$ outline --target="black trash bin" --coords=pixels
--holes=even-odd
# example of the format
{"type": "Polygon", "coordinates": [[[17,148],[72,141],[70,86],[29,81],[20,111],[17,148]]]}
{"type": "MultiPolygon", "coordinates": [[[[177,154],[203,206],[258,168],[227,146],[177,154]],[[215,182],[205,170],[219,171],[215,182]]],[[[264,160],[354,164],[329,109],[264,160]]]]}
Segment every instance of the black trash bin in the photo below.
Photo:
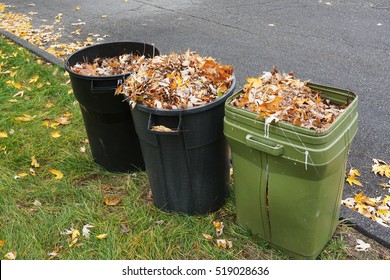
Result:
{"type": "Polygon", "coordinates": [[[73,72],[70,67],[79,62],[92,62],[95,58],[102,57],[113,57],[130,53],[152,57],[155,55],[159,55],[159,51],[153,45],[135,42],[111,42],[92,46],[81,49],[72,54],[65,62],[65,67],[70,75],[71,82],[74,94],[79,103],[82,114],[94,161],[105,169],[114,172],[129,172],[139,170],[143,170],[145,167],[138,137],[135,131],[129,106],[123,99],[123,95],[115,95],[115,90],[125,79],[129,75],[95,76],[87,76],[73,72]]]}
{"type": "Polygon", "coordinates": [[[216,211],[223,205],[230,192],[230,170],[229,149],[223,131],[224,101],[233,93],[235,86],[235,78],[231,87],[222,97],[210,103],[197,107],[187,109],[171,110],[150,108],[138,103],[132,111],[135,128],[139,137],[150,185],[153,195],[154,204],[162,210],[186,213],[190,215],[197,214],[204,214],[216,211]],[[153,131],[154,126],[163,126],[173,131],[153,131]]]}

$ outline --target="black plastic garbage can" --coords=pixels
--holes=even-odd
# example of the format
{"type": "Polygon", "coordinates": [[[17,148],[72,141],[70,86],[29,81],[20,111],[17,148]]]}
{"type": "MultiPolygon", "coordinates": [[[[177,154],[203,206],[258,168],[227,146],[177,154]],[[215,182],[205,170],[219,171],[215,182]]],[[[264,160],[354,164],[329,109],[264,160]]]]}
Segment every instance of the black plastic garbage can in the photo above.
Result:
{"type": "Polygon", "coordinates": [[[135,128],[139,137],[150,185],[153,195],[154,204],[162,210],[186,213],[190,215],[214,212],[222,206],[230,193],[230,166],[228,146],[223,132],[224,102],[233,92],[235,87],[235,80],[233,80],[232,86],[222,97],[208,104],[193,108],[176,110],[156,109],[137,104],[132,112],[135,128]],[[163,126],[173,131],[153,131],[154,126],[163,126]]]}
{"type": "Polygon", "coordinates": [[[74,65],[78,62],[92,62],[95,58],[102,57],[112,57],[132,53],[152,57],[155,55],[159,55],[159,51],[152,45],[135,42],[115,42],[95,45],[81,49],[72,54],[65,62],[65,68],[69,72],[72,86],[75,96],[79,103],[82,114],[94,161],[108,171],[117,172],[128,172],[145,169],[144,163],[138,137],[135,131],[129,106],[123,99],[123,95],[115,95],[115,90],[125,79],[129,75],[95,76],[87,76],[73,72],[70,67],[74,65]]]}

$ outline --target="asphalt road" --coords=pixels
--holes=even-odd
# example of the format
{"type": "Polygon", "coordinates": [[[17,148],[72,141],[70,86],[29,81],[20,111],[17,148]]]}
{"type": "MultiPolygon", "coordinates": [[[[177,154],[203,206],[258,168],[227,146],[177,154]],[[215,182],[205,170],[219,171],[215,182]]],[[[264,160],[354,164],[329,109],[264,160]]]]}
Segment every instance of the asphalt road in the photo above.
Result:
{"type": "MultiPolygon", "coordinates": [[[[104,1],[100,0],[53,0],[49,1],[41,0],[24,1],[20,0],[3,0],[2,2],[13,6],[9,11],[25,13],[36,12],[31,23],[35,26],[42,25],[42,18],[52,22],[59,13],[63,14],[61,20],[64,35],[61,40],[68,42],[85,39],[88,33],[108,35],[103,42],[118,41],[134,41],[152,43],[163,53],[182,52],[188,49],[194,50],[205,56],[212,56],[234,67],[239,87],[243,85],[247,77],[256,76],[277,66],[280,71],[288,72],[293,71],[295,76],[312,82],[351,90],[359,96],[359,128],[350,151],[347,168],[353,167],[359,169],[362,174],[361,180],[365,187],[358,188],[345,185],[343,198],[350,197],[361,190],[370,197],[390,195],[388,191],[377,185],[387,181],[371,173],[372,158],[381,159],[390,163],[390,85],[389,81],[390,59],[390,2],[386,0],[337,0],[333,1],[303,0],[294,1],[286,0],[207,1],[197,0],[172,1],[168,0],[127,0],[104,1]],[[82,34],[76,37],[71,31],[82,28],[82,34]],[[76,22],[86,22],[81,26],[71,25],[76,22]]],[[[390,247],[390,230],[343,206],[341,216],[350,219],[360,230],[386,246],[390,247]]]]}

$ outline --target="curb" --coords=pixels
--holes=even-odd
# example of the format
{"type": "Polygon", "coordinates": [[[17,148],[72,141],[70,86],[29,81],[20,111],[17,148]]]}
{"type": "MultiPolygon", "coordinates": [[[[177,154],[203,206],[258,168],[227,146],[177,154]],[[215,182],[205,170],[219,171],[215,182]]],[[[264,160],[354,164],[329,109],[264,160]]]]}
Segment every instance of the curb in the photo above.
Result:
{"type": "Polygon", "coordinates": [[[360,232],[364,235],[376,241],[385,247],[390,248],[390,228],[387,228],[370,219],[365,217],[359,213],[350,209],[343,205],[341,205],[340,218],[345,219],[348,223],[352,225],[360,232]]]}
{"type": "Polygon", "coordinates": [[[42,58],[48,62],[52,64],[60,67],[64,69],[64,61],[55,56],[36,46],[22,39],[15,35],[4,30],[0,28],[0,34],[4,35],[4,36],[30,51],[36,55],[42,58]]]}

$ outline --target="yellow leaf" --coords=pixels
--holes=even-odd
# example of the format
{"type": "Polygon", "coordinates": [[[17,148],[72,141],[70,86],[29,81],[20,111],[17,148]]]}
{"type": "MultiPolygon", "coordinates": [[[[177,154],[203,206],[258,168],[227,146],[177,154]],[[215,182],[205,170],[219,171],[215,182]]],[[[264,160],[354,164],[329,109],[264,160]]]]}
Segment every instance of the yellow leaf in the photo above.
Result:
{"type": "Polygon", "coordinates": [[[346,180],[351,186],[355,185],[359,186],[363,186],[363,184],[353,176],[349,175],[351,176],[348,176],[346,180]]]}
{"type": "Polygon", "coordinates": [[[59,126],[61,124],[54,122],[53,122],[50,120],[45,120],[43,123],[43,125],[49,128],[55,128],[59,126]]]}
{"type": "Polygon", "coordinates": [[[74,229],[72,232],[72,240],[73,240],[79,237],[80,236],[80,232],[78,230],[74,229]]]}
{"type": "Polygon", "coordinates": [[[31,159],[31,166],[35,167],[39,167],[40,166],[38,162],[35,157],[36,156],[32,156],[31,159]]]}
{"type": "Polygon", "coordinates": [[[15,260],[17,255],[18,254],[14,251],[12,252],[8,252],[4,257],[9,260],[15,260]]]}
{"type": "Polygon", "coordinates": [[[108,234],[100,234],[95,237],[99,239],[104,239],[108,237],[108,234]]]}
{"type": "Polygon", "coordinates": [[[1,240],[0,241],[0,248],[1,248],[5,245],[5,241],[1,240]]]}
{"type": "Polygon", "coordinates": [[[374,172],[374,174],[379,174],[381,176],[387,176],[385,177],[390,178],[390,165],[386,165],[382,164],[384,165],[373,165],[372,168],[372,172],[374,172]]]}
{"type": "Polygon", "coordinates": [[[7,138],[8,136],[9,135],[5,132],[0,132],[0,138],[7,138]]]}
{"type": "Polygon", "coordinates": [[[18,172],[14,177],[14,179],[18,179],[24,177],[28,175],[28,173],[24,172],[18,172]]]}
{"type": "Polygon", "coordinates": [[[63,174],[61,171],[54,169],[49,169],[48,171],[54,175],[55,175],[55,178],[54,179],[58,180],[62,179],[64,175],[63,174]]]}
{"type": "Polygon", "coordinates": [[[355,169],[351,168],[349,172],[349,175],[352,176],[361,176],[361,175],[358,169],[355,169]]]}
{"type": "Polygon", "coordinates": [[[35,83],[38,81],[39,77],[40,76],[37,75],[33,76],[33,77],[29,79],[28,83],[30,84],[35,83]]]}
{"type": "Polygon", "coordinates": [[[262,80],[260,75],[257,79],[252,77],[253,78],[247,78],[247,80],[248,84],[246,85],[245,86],[246,89],[248,89],[252,87],[257,88],[261,87],[263,85],[262,80]]]}
{"type": "Polygon", "coordinates": [[[27,122],[32,121],[35,117],[36,116],[32,116],[28,114],[25,114],[21,117],[17,117],[13,119],[16,121],[27,122]]]}
{"type": "Polygon", "coordinates": [[[121,199],[119,198],[106,198],[104,201],[106,205],[110,206],[114,206],[118,205],[121,201],[121,199]]]}
{"type": "Polygon", "coordinates": [[[107,18],[109,16],[105,15],[100,16],[103,18],[107,18]]]}
{"type": "Polygon", "coordinates": [[[50,133],[51,135],[51,137],[55,138],[59,138],[61,135],[58,131],[54,131],[50,133]]]}
{"type": "Polygon", "coordinates": [[[71,247],[75,245],[77,243],[78,239],[79,238],[74,238],[74,240],[73,238],[69,244],[69,247],[71,247]]]}
{"type": "Polygon", "coordinates": [[[76,10],[80,10],[80,6],[76,6],[75,9],[76,10]]]}
{"type": "Polygon", "coordinates": [[[219,239],[218,238],[217,243],[218,248],[232,248],[232,241],[231,241],[224,239],[219,239]]]}

